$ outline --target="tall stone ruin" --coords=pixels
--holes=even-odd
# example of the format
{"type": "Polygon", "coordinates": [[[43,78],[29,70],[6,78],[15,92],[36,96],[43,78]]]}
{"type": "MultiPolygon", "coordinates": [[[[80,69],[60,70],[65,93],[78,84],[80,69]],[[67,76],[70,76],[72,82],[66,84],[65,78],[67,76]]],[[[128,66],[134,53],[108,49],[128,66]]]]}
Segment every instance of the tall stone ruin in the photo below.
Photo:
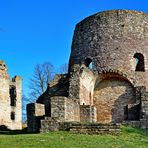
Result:
{"type": "Polygon", "coordinates": [[[22,81],[21,77],[17,76],[13,77],[11,81],[9,76],[7,67],[4,61],[0,61],[0,130],[21,130],[22,128],[22,81]]]}

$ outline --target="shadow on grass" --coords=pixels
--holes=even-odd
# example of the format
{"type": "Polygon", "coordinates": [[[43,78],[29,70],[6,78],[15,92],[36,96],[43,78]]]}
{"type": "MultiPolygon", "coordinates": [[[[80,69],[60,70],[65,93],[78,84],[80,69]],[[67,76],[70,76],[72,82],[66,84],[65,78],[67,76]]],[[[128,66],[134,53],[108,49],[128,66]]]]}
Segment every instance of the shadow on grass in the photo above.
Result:
{"type": "Polygon", "coordinates": [[[0,135],[15,135],[28,134],[39,134],[37,133],[33,133],[27,132],[27,128],[25,128],[21,130],[11,130],[7,129],[3,130],[0,130],[0,135]]]}
{"type": "MultiPolygon", "coordinates": [[[[128,126],[122,126],[122,133],[125,134],[138,134],[144,136],[148,136],[148,130],[141,129],[137,128],[135,128],[128,126]]],[[[27,132],[27,128],[25,128],[22,130],[8,130],[10,129],[3,127],[2,129],[0,125],[0,135],[14,135],[29,134],[40,134],[38,133],[33,133],[27,132]]]]}
{"type": "Polygon", "coordinates": [[[148,136],[148,129],[146,130],[147,129],[143,130],[145,129],[134,128],[129,126],[123,126],[122,128],[122,132],[126,134],[134,133],[137,134],[144,136],[148,136]]]}

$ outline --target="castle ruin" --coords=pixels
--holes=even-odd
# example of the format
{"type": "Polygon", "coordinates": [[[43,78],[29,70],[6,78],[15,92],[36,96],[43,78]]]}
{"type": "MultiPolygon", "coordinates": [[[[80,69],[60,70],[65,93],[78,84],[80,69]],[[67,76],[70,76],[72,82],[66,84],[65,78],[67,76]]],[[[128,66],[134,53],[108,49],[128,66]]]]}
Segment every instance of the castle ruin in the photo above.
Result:
{"type": "Polygon", "coordinates": [[[56,75],[53,81],[49,85],[45,93],[40,96],[35,103],[28,104],[27,106],[28,130],[32,132],[42,131],[43,132],[62,128],[63,124],[76,122],[81,123],[95,123],[101,124],[118,123],[129,122],[140,128],[148,128],[148,52],[148,17],[147,13],[137,11],[125,10],[112,10],[98,13],[86,18],[76,25],[73,38],[70,58],[69,63],[69,70],[68,74],[60,75],[56,75]]]}
{"type": "Polygon", "coordinates": [[[0,61],[0,130],[21,130],[22,128],[22,81],[21,77],[17,76],[16,76],[10,80],[10,76],[9,76],[7,67],[4,61],[0,61]]]}

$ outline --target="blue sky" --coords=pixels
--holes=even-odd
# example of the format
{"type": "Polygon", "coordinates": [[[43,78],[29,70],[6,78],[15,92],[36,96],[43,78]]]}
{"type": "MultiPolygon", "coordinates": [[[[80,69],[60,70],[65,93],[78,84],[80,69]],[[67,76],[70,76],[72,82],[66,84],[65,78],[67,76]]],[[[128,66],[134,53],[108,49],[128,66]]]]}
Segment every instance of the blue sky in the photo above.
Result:
{"type": "Polygon", "coordinates": [[[6,63],[9,69],[9,73],[12,77],[17,74],[23,77],[23,88],[25,93],[29,92],[28,91],[29,79],[31,75],[36,64],[46,62],[48,61],[52,63],[57,67],[63,64],[68,62],[69,57],[71,48],[71,44],[74,28],[77,23],[86,17],[93,14],[103,10],[120,9],[132,9],[147,12],[148,8],[148,4],[147,0],[0,0],[0,58],[7,62],[6,63]]]}

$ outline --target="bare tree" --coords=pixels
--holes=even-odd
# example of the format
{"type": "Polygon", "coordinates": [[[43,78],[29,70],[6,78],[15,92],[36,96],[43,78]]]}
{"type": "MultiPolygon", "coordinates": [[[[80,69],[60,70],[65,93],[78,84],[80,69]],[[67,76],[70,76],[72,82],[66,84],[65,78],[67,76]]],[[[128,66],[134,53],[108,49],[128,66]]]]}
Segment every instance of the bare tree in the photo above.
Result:
{"type": "MultiPolygon", "coordinates": [[[[54,78],[55,72],[54,66],[50,63],[48,62],[46,62],[42,64],[37,64],[35,67],[32,77],[30,80],[30,84],[29,85],[30,91],[29,98],[30,102],[31,102],[37,99],[40,95],[44,93],[47,87],[47,84],[51,82],[50,81],[54,78]]],[[[62,74],[64,74],[68,72],[68,64],[64,64],[62,65],[58,68],[57,73],[62,74]]]]}
{"type": "Polygon", "coordinates": [[[31,79],[30,80],[30,84],[29,86],[31,90],[30,93],[31,97],[33,97],[35,99],[39,97],[42,93],[44,93],[47,87],[47,85],[53,78],[55,73],[54,72],[54,67],[51,63],[47,62],[42,64],[37,64],[35,67],[34,72],[31,79]]]}
{"type": "MultiPolygon", "coordinates": [[[[47,84],[50,83],[53,78],[54,78],[55,74],[55,70],[54,66],[50,63],[48,62],[46,62],[42,64],[38,64],[35,66],[33,74],[30,80],[29,86],[30,90],[29,95],[27,95],[23,94],[22,99],[23,97],[23,121],[26,121],[26,105],[29,103],[33,102],[41,95],[45,92],[47,88],[47,84]]],[[[58,68],[57,73],[62,74],[64,74],[68,72],[68,64],[64,64],[62,65],[58,68]]]]}
{"type": "Polygon", "coordinates": [[[57,69],[59,70],[57,70],[59,74],[64,74],[68,73],[68,64],[66,63],[62,65],[57,69]]]}

